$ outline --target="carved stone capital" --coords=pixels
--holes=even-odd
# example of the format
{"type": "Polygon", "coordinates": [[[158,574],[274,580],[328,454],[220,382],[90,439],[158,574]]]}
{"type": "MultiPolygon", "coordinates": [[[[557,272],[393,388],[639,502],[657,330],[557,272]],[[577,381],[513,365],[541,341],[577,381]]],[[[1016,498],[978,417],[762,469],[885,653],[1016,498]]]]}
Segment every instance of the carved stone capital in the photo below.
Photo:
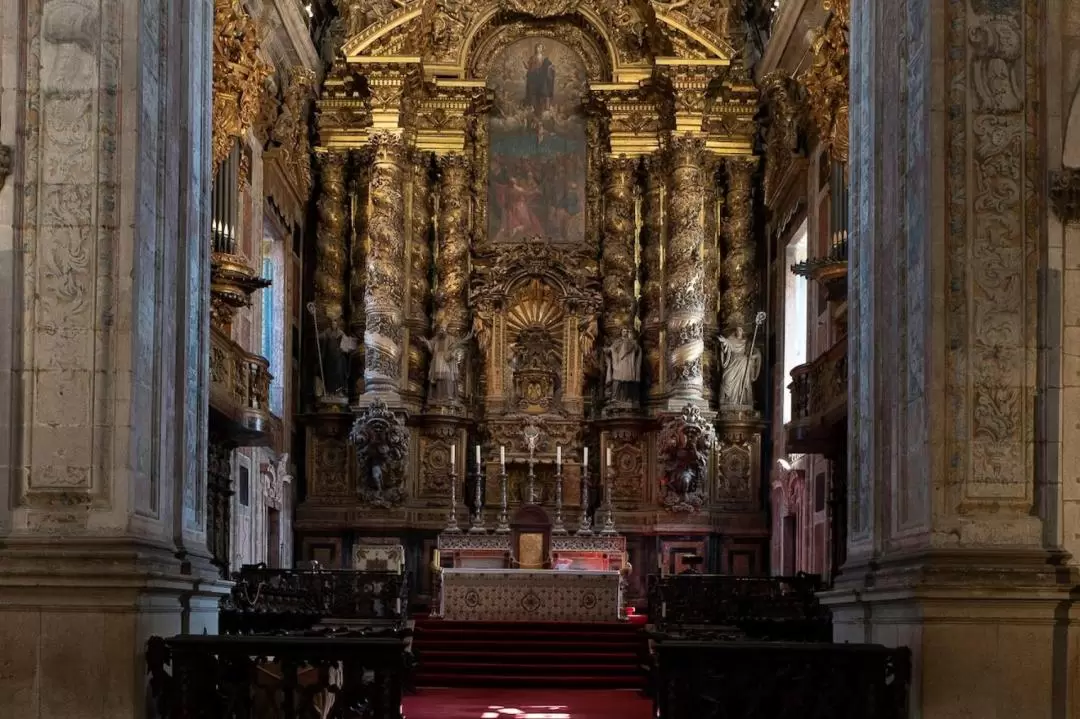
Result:
{"type": "Polygon", "coordinates": [[[1054,213],[1064,225],[1080,223],[1080,169],[1072,168],[1066,168],[1051,174],[1050,202],[1054,213]]]}

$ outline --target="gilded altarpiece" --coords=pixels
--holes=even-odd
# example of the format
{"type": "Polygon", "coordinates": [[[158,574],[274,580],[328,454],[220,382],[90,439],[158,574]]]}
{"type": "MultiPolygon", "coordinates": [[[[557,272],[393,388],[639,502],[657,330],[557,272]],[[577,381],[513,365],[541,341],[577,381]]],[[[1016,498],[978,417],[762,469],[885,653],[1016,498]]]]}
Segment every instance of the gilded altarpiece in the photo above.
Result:
{"type": "Polygon", "coordinates": [[[424,0],[369,10],[343,3],[334,41],[337,51],[318,100],[318,231],[309,338],[320,350],[307,417],[307,495],[298,512],[298,530],[312,548],[340,538],[344,557],[358,533],[400,537],[413,566],[427,566],[432,536],[446,525],[452,489],[462,521],[479,495],[489,529],[498,510],[500,449],[505,451],[511,507],[523,503],[526,473],[534,472],[537,504],[551,508],[557,455],[562,457],[563,503],[568,520],[580,512],[584,448],[589,447],[589,505],[596,506],[609,486],[619,532],[628,536],[632,562],[648,569],[659,565],[665,540],[705,539],[710,569],[727,570],[726,548],[761,545],[754,571],[764,571],[767,525],[760,481],[763,424],[755,405],[755,375],[724,383],[720,334],[752,358],[764,334],[754,335],[759,262],[750,215],[758,92],[740,58],[726,2],[632,3],[621,0],[476,0],[424,0]],[[385,408],[402,419],[405,462],[400,492],[372,502],[371,468],[380,461],[369,441],[362,463],[349,438],[385,408]],[[662,453],[661,430],[688,419],[711,441],[695,444],[689,469],[662,453]],[[326,396],[326,367],[349,367],[347,397],[326,396]],[[680,486],[702,501],[682,504],[664,499],[678,470],[680,486]],[[733,400],[722,392],[741,383],[750,388],[733,400]]]}

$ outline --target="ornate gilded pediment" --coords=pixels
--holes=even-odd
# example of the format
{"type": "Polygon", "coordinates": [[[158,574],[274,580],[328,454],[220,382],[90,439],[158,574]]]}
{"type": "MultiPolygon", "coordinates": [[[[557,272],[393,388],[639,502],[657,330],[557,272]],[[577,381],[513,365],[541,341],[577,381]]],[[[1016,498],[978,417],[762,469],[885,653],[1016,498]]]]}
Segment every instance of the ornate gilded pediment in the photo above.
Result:
{"type": "Polygon", "coordinates": [[[728,3],[708,0],[675,0],[668,2],[637,0],[412,0],[337,0],[341,23],[339,56],[346,59],[399,55],[415,55],[440,73],[455,70],[458,77],[464,77],[477,43],[483,39],[489,26],[541,20],[577,21],[587,29],[615,69],[650,66],[653,57],[671,57],[727,63],[737,54],[727,35],[732,29],[734,12],[728,3]]]}

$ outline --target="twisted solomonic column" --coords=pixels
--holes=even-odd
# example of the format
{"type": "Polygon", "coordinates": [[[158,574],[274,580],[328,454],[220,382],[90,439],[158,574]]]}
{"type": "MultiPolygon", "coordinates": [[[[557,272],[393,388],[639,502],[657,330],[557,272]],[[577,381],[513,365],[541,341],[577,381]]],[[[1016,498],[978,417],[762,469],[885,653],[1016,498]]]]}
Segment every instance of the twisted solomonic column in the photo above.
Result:
{"type": "MultiPolygon", "coordinates": [[[[636,178],[638,158],[608,158],[604,169],[603,200],[602,288],[604,308],[602,327],[605,348],[623,340],[625,334],[636,342],[635,319],[636,315],[635,286],[637,280],[635,198],[636,178]]],[[[620,400],[613,395],[608,402],[620,400]]]]}
{"type": "Polygon", "coordinates": [[[333,321],[341,321],[344,313],[346,270],[347,272],[346,225],[347,206],[346,202],[345,155],[337,152],[326,152],[319,155],[321,191],[317,205],[318,240],[316,244],[314,277],[317,320],[320,327],[326,327],[333,321]]]}
{"type": "Polygon", "coordinates": [[[677,404],[689,402],[704,405],[702,366],[705,301],[704,283],[706,270],[703,256],[704,242],[704,204],[705,196],[704,173],[705,148],[703,140],[695,137],[681,137],[673,139],[668,149],[670,188],[667,199],[669,225],[665,253],[664,283],[665,317],[669,398],[677,404]]]}
{"type": "Polygon", "coordinates": [[[650,403],[656,402],[665,393],[664,349],[662,341],[663,323],[663,251],[665,212],[665,188],[664,163],[658,154],[645,159],[643,166],[644,184],[642,210],[641,260],[642,282],[641,293],[642,339],[645,369],[644,376],[647,383],[650,403]]]}
{"type": "Polygon", "coordinates": [[[725,201],[727,216],[723,222],[722,243],[722,274],[724,289],[720,302],[720,320],[722,333],[727,337],[739,326],[748,334],[753,326],[754,317],[759,307],[759,284],[755,259],[755,248],[752,223],[753,177],[758,165],[758,158],[746,156],[726,159],[727,190],[725,201]]]}
{"type": "Polygon", "coordinates": [[[365,288],[365,393],[386,393],[393,399],[400,399],[401,365],[406,277],[405,272],[405,212],[403,194],[407,164],[405,147],[400,137],[389,133],[379,133],[373,137],[368,196],[366,277],[365,288]]]}
{"type": "Polygon", "coordinates": [[[436,288],[434,294],[435,327],[444,327],[452,334],[464,334],[467,327],[467,278],[469,245],[468,208],[470,188],[469,164],[464,156],[454,153],[439,157],[440,182],[439,187],[438,228],[438,254],[436,288]]]}
{"type": "Polygon", "coordinates": [[[432,264],[432,171],[430,153],[412,152],[410,156],[411,197],[409,223],[408,319],[409,339],[407,365],[408,369],[407,380],[402,389],[408,396],[409,401],[416,404],[419,409],[427,382],[426,369],[426,351],[423,340],[429,333],[428,307],[431,299],[432,290],[430,273],[432,264]]]}

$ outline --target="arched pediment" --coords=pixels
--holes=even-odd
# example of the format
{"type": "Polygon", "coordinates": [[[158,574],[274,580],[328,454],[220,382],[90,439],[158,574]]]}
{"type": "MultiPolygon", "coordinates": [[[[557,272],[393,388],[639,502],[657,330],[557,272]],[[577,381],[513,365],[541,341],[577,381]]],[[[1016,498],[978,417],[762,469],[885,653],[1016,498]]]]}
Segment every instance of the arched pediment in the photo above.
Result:
{"type": "MultiPolygon", "coordinates": [[[[461,79],[478,75],[472,70],[498,51],[502,40],[522,33],[524,27],[533,32],[546,28],[574,46],[590,47],[589,54],[603,56],[603,62],[592,64],[606,73],[605,80],[641,79],[657,57],[728,64],[736,52],[723,33],[727,32],[727,5],[713,0],[675,0],[671,2],[636,0],[420,0],[402,4],[400,0],[384,0],[386,8],[344,11],[347,38],[341,45],[340,54],[353,63],[363,58],[403,55],[421,57],[428,74],[461,79]]],[[[337,0],[341,8],[359,0],[337,0]]]]}

